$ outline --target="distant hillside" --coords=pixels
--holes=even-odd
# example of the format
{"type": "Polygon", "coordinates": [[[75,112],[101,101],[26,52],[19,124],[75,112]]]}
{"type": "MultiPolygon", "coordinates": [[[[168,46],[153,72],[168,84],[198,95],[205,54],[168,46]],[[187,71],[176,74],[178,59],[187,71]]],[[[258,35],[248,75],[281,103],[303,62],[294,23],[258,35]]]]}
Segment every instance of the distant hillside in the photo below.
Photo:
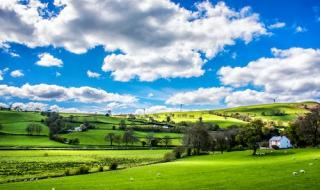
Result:
{"type": "Polygon", "coordinates": [[[169,116],[170,120],[176,122],[176,123],[184,121],[191,122],[196,122],[201,117],[204,122],[210,122],[218,124],[221,127],[227,127],[233,125],[240,125],[244,124],[248,121],[254,119],[262,119],[263,121],[276,123],[274,125],[286,126],[292,121],[300,115],[307,113],[310,108],[320,103],[316,102],[303,102],[299,103],[281,103],[265,104],[245,106],[223,109],[214,110],[192,111],[175,112],[171,112],[152,114],[148,114],[147,117],[151,117],[158,121],[166,121],[169,116]]]}

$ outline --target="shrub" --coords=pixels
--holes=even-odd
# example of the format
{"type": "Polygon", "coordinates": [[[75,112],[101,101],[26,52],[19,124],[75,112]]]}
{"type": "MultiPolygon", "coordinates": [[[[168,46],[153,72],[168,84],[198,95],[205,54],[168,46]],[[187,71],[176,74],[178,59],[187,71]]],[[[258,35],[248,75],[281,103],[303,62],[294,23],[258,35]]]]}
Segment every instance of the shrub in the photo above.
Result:
{"type": "Polygon", "coordinates": [[[104,169],[103,166],[99,166],[98,170],[99,172],[103,172],[104,169]]]}
{"type": "Polygon", "coordinates": [[[175,153],[173,152],[168,152],[164,154],[163,161],[165,162],[169,162],[174,160],[175,158],[175,153]]]}
{"type": "Polygon", "coordinates": [[[78,174],[85,174],[89,173],[89,167],[87,166],[80,166],[77,172],[75,173],[78,174]]]}
{"type": "Polygon", "coordinates": [[[181,147],[175,147],[173,151],[175,158],[178,158],[176,159],[181,158],[182,154],[185,152],[185,148],[180,146],[181,147]]]}
{"type": "Polygon", "coordinates": [[[48,153],[44,153],[44,157],[48,157],[49,156],[48,153]]]}
{"type": "Polygon", "coordinates": [[[72,175],[71,174],[70,169],[66,169],[65,171],[65,175],[68,176],[72,175]]]}
{"type": "Polygon", "coordinates": [[[116,170],[118,166],[118,163],[116,162],[111,162],[109,166],[109,169],[112,170],[116,170]]]}

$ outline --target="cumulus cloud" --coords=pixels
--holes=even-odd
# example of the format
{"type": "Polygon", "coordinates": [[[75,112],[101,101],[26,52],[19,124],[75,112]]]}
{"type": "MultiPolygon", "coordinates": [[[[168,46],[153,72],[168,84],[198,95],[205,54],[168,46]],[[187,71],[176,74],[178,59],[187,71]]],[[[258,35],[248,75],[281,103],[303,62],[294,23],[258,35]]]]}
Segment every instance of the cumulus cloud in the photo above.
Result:
{"type": "MultiPolygon", "coordinates": [[[[250,62],[246,67],[222,67],[218,73],[223,84],[238,87],[242,87],[251,84],[258,87],[262,87],[265,94],[263,96],[272,99],[272,97],[277,97],[284,101],[313,100],[319,99],[320,95],[320,79],[319,75],[320,71],[320,49],[314,49],[292,48],[284,50],[273,48],[272,51],[274,58],[261,58],[255,61],[250,62]]],[[[257,93],[249,90],[243,93],[248,94],[257,93]]]]}
{"type": "Polygon", "coordinates": [[[10,75],[15,78],[21,77],[24,76],[24,72],[23,74],[22,70],[15,70],[11,72],[10,75]]]}
{"type": "Polygon", "coordinates": [[[176,94],[172,96],[168,99],[166,100],[166,104],[176,105],[180,104],[191,105],[208,105],[217,104],[221,101],[224,100],[225,97],[230,94],[231,90],[231,88],[221,87],[213,87],[211,88],[200,88],[197,90],[179,93],[176,94]]]}
{"type": "Polygon", "coordinates": [[[50,54],[48,53],[43,53],[38,55],[39,60],[36,63],[37,65],[45,67],[51,67],[55,66],[58,67],[62,67],[63,63],[61,59],[56,58],[50,54]]]}
{"type": "Polygon", "coordinates": [[[158,113],[167,112],[178,111],[178,109],[176,108],[171,108],[166,106],[160,105],[155,105],[157,106],[153,106],[143,109],[136,109],[135,114],[147,114],[158,113]]]}
{"type": "Polygon", "coordinates": [[[101,75],[99,73],[93,72],[89,70],[87,72],[87,76],[90,78],[99,78],[101,75]]]}
{"type": "Polygon", "coordinates": [[[286,23],[282,22],[278,22],[273,24],[272,24],[267,27],[270,29],[277,29],[282,28],[286,26],[286,23]]]}
{"type": "Polygon", "coordinates": [[[53,112],[57,112],[68,113],[86,113],[83,111],[81,111],[77,108],[67,108],[61,107],[57,105],[53,105],[49,107],[49,110],[53,112]]]}
{"type": "Polygon", "coordinates": [[[151,81],[161,78],[186,77],[194,77],[203,75],[205,60],[212,58],[227,45],[233,45],[239,39],[248,43],[256,36],[262,35],[267,33],[257,14],[251,13],[249,8],[245,7],[238,11],[232,9],[222,2],[214,5],[208,1],[196,4],[195,11],[188,10],[168,0],[160,0],[156,1],[146,0],[135,1],[127,0],[118,1],[106,0],[96,0],[88,2],[84,0],[54,1],[54,5],[64,8],[55,16],[44,19],[38,11],[45,9],[46,4],[33,0],[33,3],[21,4],[15,1],[0,1],[0,7],[1,13],[0,22],[2,26],[0,30],[0,43],[13,42],[24,44],[30,47],[53,45],[55,47],[62,47],[74,53],[83,53],[96,46],[101,45],[109,52],[117,51],[121,54],[113,53],[105,57],[102,70],[111,73],[115,80],[124,81],[136,78],[142,81],[151,81]]]}
{"type": "Polygon", "coordinates": [[[110,93],[103,90],[86,86],[80,87],[65,87],[56,85],[40,84],[34,85],[26,84],[22,85],[24,86],[19,87],[4,85],[0,85],[0,96],[7,97],[5,96],[23,98],[27,99],[41,101],[73,101],[87,103],[99,102],[104,103],[116,102],[129,104],[137,101],[136,97],[129,95],[122,95],[114,93],[110,93]]]}
{"type": "Polygon", "coordinates": [[[41,103],[37,102],[30,102],[26,103],[16,102],[12,104],[11,104],[10,108],[13,110],[17,110],[18,109],[24,111],[46,111],[48,107],[48,105],[46,104],[41,103]]]}
{"type": "Polygon", "coordinates": [[[1,102],[0,103],[0,108],[9,108],[9,105],[5,103],[1,102]]]}

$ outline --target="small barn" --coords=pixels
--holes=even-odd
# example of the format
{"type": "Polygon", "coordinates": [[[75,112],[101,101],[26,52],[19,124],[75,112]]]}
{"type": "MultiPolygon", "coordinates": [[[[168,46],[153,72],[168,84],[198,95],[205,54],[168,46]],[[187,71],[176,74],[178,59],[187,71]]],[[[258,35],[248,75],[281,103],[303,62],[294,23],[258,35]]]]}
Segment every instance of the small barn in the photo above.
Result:
{"type": "Polygon", "coordinates": [[[282,149],[287,148],[291,148],[292,146],[290,142],[290,138],[289,140],[286,136],[273,136],[269,141],[269,148],[278,148],[282,149]]]}

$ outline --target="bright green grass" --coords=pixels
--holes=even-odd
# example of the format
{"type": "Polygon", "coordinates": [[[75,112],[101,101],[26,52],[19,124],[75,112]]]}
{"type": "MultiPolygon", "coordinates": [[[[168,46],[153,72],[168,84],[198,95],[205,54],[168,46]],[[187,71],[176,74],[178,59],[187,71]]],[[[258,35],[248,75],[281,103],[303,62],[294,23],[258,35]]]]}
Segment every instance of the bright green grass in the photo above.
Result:
{"type": "Polygon", "coordinates": [[[237,113],[246,114],[253,118],[254,119],[261,119],[265,121],[270,121],[281,122],[284,124],[282,125],[287,125],[296,118],[298,117],[296,116],[302,115],[308,112],[309,111],[303,108],[303,104],[310,106],[317,104],[314,102],[305,102],[303,103],[283,103],[265,104],[249,106],[244,106],[233,108],[227,109],[217,110],[217,112],[228,113],[237,113]],[[261,116],[262,112],[267,112],[273,110],[279,110],[283,111],[288,115],[282,116],[261,116]]]}
{"type": "Polygon", "coordinates": [[[0,146],[22,146],[26,147],[30,146],[45,147],[53,146],[54,147],[58,147],[69,146],[65,144],[64,144],[49,140],[48,137],[44,136],[34,136],[16,135],[0,135],[0,146]]]}
{"type": "Polygon", "coordinates": [[[221,127],[224,128],[228,127],[232,125],[238,125],[238,126],[246,124],[246,122],[234,118],[217,116],[219,115],[208,114],[208,111],[191,111],[189,112],[172,112],[168,113],[150,114],[150,116],[151,116],[158,121],[166,121],[166,116],[170,115],[172,121],[176,123],[183,122],[183,121],[188,122],[195,122],[199,121],[199,118],[202,117],[203,122],[208,122],[217,124],[221,127]]]}
{"type": "Polygon", "coordinates": [[[308,110],[304,109],[303,105],[313,106],[317,104],[316,102],[304,102],[300,103],[283,103],[265,104],[246,106],[231,108],[215,110],[194,111],[178,112],[170,112],[154,114],[148,114],[158,121],[165,121],[167,116],[170,115],[172,120],[175,122],[187,121],[192,122],[197,122],[201,116],[204,122],[210,122],[218,124],[221,128],[227,127],[233,125],[242,125],[246,123],[241,120],[236,119],[229,117],[222,117],[217,115],[211,114],[208,112],[221,113],[228,113],[226,114],[237,113],[247,115],[253,119],[261,119],[265,121],[270,121],[281,122],[281,124],[286,126],[298,116],[304,114],[308,112],[308,110]],[[282,116],[262,116],[261,113],[271,111],[276,109],[283,111],[288,115],[282,116]]]}
{"type": "MultiPolygon", "coordinates": [[[[116,130],[88,130],[90,131],[82,132],[75,132],[63,135],[65,137],[69,139],[72,138],[79,138],[80,142],[80,145],[109,145],[109,143],[104,140],[106,135],[109,133],[115,133],[113,134],[123,135],[124,131],[116,130]]],[[[174,145],[178,145],[182,144],[180,139],[182,138],[183,134],[171,133],[152,133],[155,137],[159,137],[161,138],[165,136],[168,136],[172,138],[178,138],[172,140],[172,144],[174,145]]],[[[136,131],[135,130],[134,135],[139,138],[140,141],[145,140],[145,137],[150,133],[144,132],[136,131]]],[[[141,142],[137,142],[133,144],[141,146],[141,142]]]]}
{"type": "Polygon", "coordinates": [[[1,124],[17,122],[37,121],[42,121],[40,120],[44,118],[45,117],[39,114],[41,113],[35,112],[24,112],[6,111],[0,111],[0,122],[1,124]]]}
{"type": "Polygon", "coordinates": [[[115,151],[87,150],[17,150],[15,151],[0,151],[0,183],[6,182],[9,180],[15,180],[20,179],[20,180],[50,176],[63,176],[66,169],[73,170],[82,165],[86,165],[90,168],[90,172],[96,172],[99,165],[102,166],[106,171],[110,162],[117,162],[120,168],[136,166],[144,164],[151,163],[161,160],[164,154],[170,150],[119,150],[115,151]]]}
{"type": "Polygon", "coordinates": [[[42,130],[40,134],[43,135],[47,135],[48,133],[48,127],[44,125],[40,122],[13,122],[15,123],[10,123],[2,124],[3,128],[4,129],[0,130],[2,132],[13,134],[27,134],[26,129],[28,125],[32,123],[36,123],[42,126],[42,130]]]}
{"type": "Polygon", "coordinates": [[[55,188],[56,190],[63,189],[127,189],[316,189],[320,189],[320,183],[319,179],[320,175],[320,149],[306,149],[304,150],[297,150],[277,151],[262,157],[252,157],[249,151],[226,153],[222,155],[219,154],[186,158],[174,162],[137,167],[123,170],[86,175],[49,179],[30,182],[24,182],[1,184],[0,188],[8,190],[19,189],[31,190],[35,189],[42,190],[55,188]],[[295,171],[299,172],[297,176],[291,175],[295,171]],[[304,169],[306,173],[299,173],[300,169],[304,169]]]}

